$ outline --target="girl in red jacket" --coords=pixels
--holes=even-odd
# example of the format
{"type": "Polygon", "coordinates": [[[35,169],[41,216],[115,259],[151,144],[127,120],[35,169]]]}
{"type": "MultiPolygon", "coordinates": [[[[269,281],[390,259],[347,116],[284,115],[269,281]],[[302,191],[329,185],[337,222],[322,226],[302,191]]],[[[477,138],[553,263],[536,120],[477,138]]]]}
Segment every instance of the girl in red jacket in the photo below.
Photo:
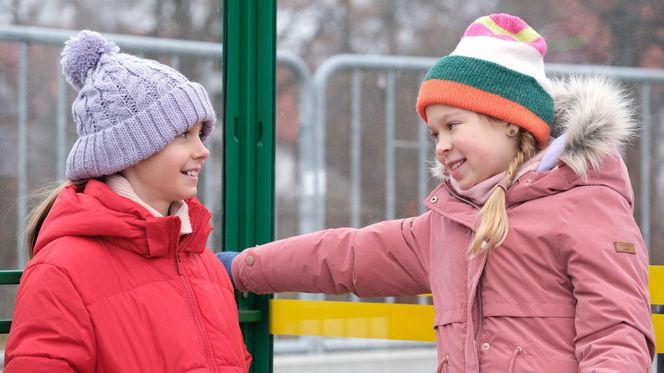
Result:
{"type": "Polygon", "coordinates": [[[365,297],[411,295],[431,292],[434,300],[439,372],[471,373],[538,372],[572,373],[601,372],[641,373],[650,371],[654,345],[647,284],[648,260],[641,234],[633,218],[633,195],[626,168],[618,151],[634,130],[629,104],[618,87],[602,79],[576,79],[553,83],[546,78],[543,63],[546,47],[544,39],[520,18],[500,13],[480,18],[470,25],[452,55],[441,58],[429,71],[418,93],[417,112],[426,123],[435,143],[436,173],[442,181],[425,202],[429,211],[417,217],[383,222],[360,229],[341,228],[312,233],[245,250],[239,255],[220,253],[239,290],[261,293],[288,291],[339,293],[352,292],[365,297]],[[550,138],[552,127],[560,137],[550,138]]]}
{"type": "Polygon", "coordinates": [[[209,154],[204,144],[217,121],[205,89],[169,67],[154,61],[120,53],[118,47],[95,32],[83,31],[68,41],[62,53],[62,67],[67,80],[80,92],[71,107],[79,136],[67,158],[66,175],[70,182],[59,188],[33,212],[27,235],[30,260],[21,279],[11,331],[6,345],[5,372],[248,372],[251,359],[243,343],[232,286],[226,272],[206,245],[210,230],[210,213],[196,198],[198,176],[209,154]]]}

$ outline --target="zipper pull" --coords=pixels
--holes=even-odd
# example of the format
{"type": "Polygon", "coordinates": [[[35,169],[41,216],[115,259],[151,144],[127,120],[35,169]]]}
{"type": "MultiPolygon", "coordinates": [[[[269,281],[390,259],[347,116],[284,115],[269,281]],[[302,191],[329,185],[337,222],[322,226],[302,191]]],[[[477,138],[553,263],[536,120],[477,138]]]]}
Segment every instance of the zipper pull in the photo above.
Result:
{"type": "Polygon", "coordinates": [[[181,261],[180,252],[177,252],[176,255],[176,264],[178,275],[182,275],[183,274],[181,268],[181,261]]]}

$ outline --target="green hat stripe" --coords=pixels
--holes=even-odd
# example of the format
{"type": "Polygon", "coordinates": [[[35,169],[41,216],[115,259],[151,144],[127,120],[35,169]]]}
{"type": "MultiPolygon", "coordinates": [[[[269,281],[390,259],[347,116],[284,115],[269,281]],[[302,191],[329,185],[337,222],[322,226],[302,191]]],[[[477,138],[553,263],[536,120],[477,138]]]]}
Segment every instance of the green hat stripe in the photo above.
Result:
{"type": "Polygon", "coordinates": [[[464,84],[489,92],[518,103],[527,108],[551,126],[553,122],[554,114],[553,99],[539,84],[535,78],[507,68],[495,63],[470,57],[458,56],[448,56],[440,59],[427,73],[425,80],[444,80],[453,81],[464,84]]]}

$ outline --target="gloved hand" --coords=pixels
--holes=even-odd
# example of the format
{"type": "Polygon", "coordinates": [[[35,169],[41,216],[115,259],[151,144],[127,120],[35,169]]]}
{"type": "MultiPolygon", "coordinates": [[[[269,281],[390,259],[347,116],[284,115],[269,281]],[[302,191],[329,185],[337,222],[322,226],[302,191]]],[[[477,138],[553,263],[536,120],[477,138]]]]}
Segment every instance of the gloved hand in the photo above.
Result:
{"type": "Polygon", "coordinates": [[[232,262],[234,258],[238,255],[239,255],[239,252],[227,251],[223,251],[225,252],[220,252],[216,253],[217,258],[221,261],[223,265],[226,270],[228,275],[232,283],[235,288],[235,284],[233,280],[232,269],[232,262]]]}

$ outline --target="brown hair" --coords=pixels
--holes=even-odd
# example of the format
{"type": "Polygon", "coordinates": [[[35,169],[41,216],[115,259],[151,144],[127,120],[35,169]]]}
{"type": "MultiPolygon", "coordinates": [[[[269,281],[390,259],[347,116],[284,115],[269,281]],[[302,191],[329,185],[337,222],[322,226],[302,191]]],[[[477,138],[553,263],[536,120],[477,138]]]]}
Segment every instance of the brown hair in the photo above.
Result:
{"type": "MultiPolygon", "coordinates": [[[[503,187],[499,186],[494,189],[485,205],[480,209],[479,216],[479,223],[474,237],[469,247],[469,255],[472,256],[484,249],[489,249],[499,245],[505,240],[509,229],[509,225],[506,207],[506,191],[503,187]]],[[[504,180],[507,183],[504,188],[507,188],[514,180],[520,167],[527,161],[535,155],[537,151],[537,143],[535,139],[531,134],[520,128],[517,141],[518,150],[516,154],[510,162],[504,180]]]]}
{"type": "Polygon", "coordinates": [[[25,231],[27,257],[28,259],[32,258],[37,238],[43,223],[50,211],[59,193],[66,187],[70,185],[76,185],[80,190],[87,184],[87,180],[82,180],[80,181],[66,181],[55,187],[56,188],[46,189],[36,192],[32,197],[41,197],[46,196],[31,212],[27,219],[26,232],[25,231]]]}

